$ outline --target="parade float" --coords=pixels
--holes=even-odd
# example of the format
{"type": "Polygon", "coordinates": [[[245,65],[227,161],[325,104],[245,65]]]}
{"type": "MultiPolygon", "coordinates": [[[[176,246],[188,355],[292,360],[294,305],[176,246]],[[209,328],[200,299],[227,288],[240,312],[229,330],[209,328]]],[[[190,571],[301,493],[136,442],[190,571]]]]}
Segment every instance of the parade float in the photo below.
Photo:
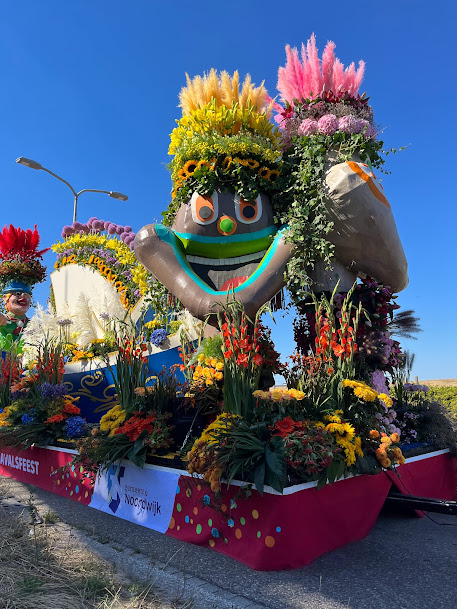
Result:
{"type": "MultiPolygon", "coordinates": [[[[188,80],[180,95],[182,115],[171,135],[172,200],[161,224],[149,224],[134,234],[131,228],[92,218],[86,223],[63,228],[63,241],[52,247],[57,255],[50,306],[16,334],[27,344],[21,359],[12,348],[5,353],[1,381],[0,473],[41,487],[91,507],[236,558],[254,569],[268,570],[301,567],[323,553],[368,535],[392,487],[405,494],[456,500],[456,437],[440,405],[427,397],[428,387],[408,384],[409,362],[394,334],[408,336],[418,328],[412,312],[398,312],[394,294],[408,285],[407,266],[391,207],[376,174],[385,162],[368,98],[359,92],[365,65],[343,67],[329,42],[319,60],[314,35],[300,51],[286,47],[287,62],[278,72],[279,99],[270,99],[264,87],[215,70],[188,80]],[[282,364],[262,319],[266,312],[285,306],[292,310],[297,351],[282,364]],[[38,329],[48,328],[47,338],[30,350],[38,329]],[[287,386],[274,388],[274,375],[283,375],[287,386]]],[[[3,264],[12,256],[3,248],[3,264]]]]}

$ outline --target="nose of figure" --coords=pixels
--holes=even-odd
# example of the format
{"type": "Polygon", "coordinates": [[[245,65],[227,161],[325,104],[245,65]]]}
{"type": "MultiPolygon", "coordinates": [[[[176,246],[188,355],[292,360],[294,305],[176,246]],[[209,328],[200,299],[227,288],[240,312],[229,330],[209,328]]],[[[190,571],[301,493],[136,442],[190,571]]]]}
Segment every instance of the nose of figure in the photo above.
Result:
{"type": "Polygon", "coordinates": [[[226,215],[224,215],[219,218],[217,226],[218,231],[221,235],[228,236],[232,235],[236,231],[237,223],[235,219],[226,215]]]}

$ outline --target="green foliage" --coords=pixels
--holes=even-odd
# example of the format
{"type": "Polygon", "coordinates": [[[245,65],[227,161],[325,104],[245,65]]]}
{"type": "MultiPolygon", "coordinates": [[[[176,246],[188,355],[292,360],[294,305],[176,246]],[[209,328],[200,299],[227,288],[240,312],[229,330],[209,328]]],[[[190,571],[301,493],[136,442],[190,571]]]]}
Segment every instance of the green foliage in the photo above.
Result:
{"type": "Polygon", "coordinates": [[[215,435],[218,443],[218,463],[223,466],[229,484],[235,477],[255,484],[258,491],[263,496],[264,485],[268,485],[282,494],[286,481],[286,465],[284,453],[284,441],[279,435],[272,438],[269,429],[265,423],[250,425],[245,421],[234,419],[229,427],[219,429],[215,435]]]}
{"type": "Polygon", "coordinates": [[[337,163],[349,160],[357,154],[363,162],[369,159],[374,167],[381,167],[385,160],[379,154],[383,142],[365,138],[362,134],[350,134],[337,131],[333,136],[319,135],[295,137],[284,157],[284,173],[290,175],[291,179],[284,197],[275,199],[276,222],[289,225],[288,241],[294,245],[294,251],[286,272],[289,290],[295,303],[303,301],[308,291],[309,279],[306,274],[307,269],[312,269],[316,262],[322,260],[327,264],[331,263],[334,247],[326,237],[333,227],[333,223],[329,220],[325,203],[326,198],[324,181],[325,171],[330,160],[337,163]]]}
{"type": "Polygon", "coordinates": [[[449,386],[435,387],[431,386],[429,391],[427,395],[430,399],[434,399],[442,404],[446,410],[452,422],[457,426],[457,386],[449,386]]]}

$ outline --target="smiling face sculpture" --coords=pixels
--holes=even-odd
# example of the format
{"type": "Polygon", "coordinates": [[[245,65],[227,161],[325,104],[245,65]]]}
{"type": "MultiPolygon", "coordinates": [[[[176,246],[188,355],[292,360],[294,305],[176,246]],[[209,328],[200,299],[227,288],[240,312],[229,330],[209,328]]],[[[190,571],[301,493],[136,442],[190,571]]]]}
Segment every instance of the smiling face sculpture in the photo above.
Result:
{"type": "Polygon", "coordinates": [[[243,304],[249,316],[255,316],[258,309],[285,285],[284,272],[291,255],[291,245],[285,243],[284,231],[278,230],[273,221],[273,212],[268,194],[260,193],[255,200],[246,201],[237,194],[214,191],[209,195],[192,194],[188,201],[180,206],[171,230],[161,224],[149,225],[138,231],[135,242],[135,252],[140,261],[174,294],[193,315],[201,319],[218,310],[220,304],[226,301],[228,291],[243,304]]]}
{"type": "MultiPolygon", "coordinates": [[[[228,297],[235,298],[243,304],[248,315],[252,316],[285,285],[284,272],[291,255],[291,245],[285,243],[284,232],[275,225],[271,197],[277,187],[275,183],[280,173],[280,132],[272,125],[264,87],[253,87],[249,75],[241,86],[236,71],[233,76],[211,70],[209,74],[189,80],[179,96],[184,115],[171,135],[170,154],[175,155],[172,162],[173,200],[168,217],[169,228],[163,224],[151,224],[138,231],[135,241],[135,252],[138,258],[182,303],[193,315],[201,319],[216,312],[228,297]]],[[[210,323],[216,323],[213,315],[210,323]]]]}

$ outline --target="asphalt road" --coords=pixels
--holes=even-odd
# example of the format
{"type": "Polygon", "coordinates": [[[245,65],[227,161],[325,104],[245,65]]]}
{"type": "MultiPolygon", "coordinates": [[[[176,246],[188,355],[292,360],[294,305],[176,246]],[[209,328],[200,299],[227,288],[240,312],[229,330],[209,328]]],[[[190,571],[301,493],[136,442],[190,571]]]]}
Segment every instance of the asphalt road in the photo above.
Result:
{"type": "MultiPolygon", "coordinates": [[[[229,558],[205,548],[195,546],[155,532],[38,489],[33,489],[39,512],[51,509],[66,523],[88,533],[92,549],[110,558],[128,574],[150,581],[166,590],[181,590],[181,599],[194,598],[196,609],[303,609],[454,609],[457,603],[457,517],[430,513],[433,520],[383,512],[368,537],[321,557],[309,566],[291,571],[257,572],[229,558]]],[[[28,493],[26,485],[8,479],[11,496],[25,498],[28,493]]]]}

